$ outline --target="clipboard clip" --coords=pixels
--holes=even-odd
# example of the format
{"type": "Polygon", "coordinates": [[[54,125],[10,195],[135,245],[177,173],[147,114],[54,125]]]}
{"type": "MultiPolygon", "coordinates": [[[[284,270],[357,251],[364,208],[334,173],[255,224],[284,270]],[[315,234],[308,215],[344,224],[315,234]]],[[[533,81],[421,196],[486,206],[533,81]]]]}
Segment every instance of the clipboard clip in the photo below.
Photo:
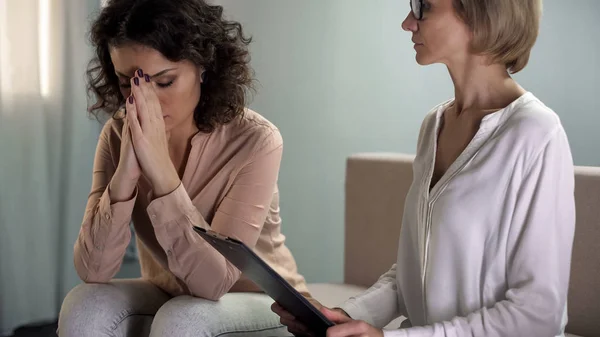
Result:
{"type": "Polygon", "coordinates": [[[214,231],[209,229],[208,231],[207,229],[207,233],[212,236],[219,239],[224,240],[228,240],[229,238],[214,231]]]}

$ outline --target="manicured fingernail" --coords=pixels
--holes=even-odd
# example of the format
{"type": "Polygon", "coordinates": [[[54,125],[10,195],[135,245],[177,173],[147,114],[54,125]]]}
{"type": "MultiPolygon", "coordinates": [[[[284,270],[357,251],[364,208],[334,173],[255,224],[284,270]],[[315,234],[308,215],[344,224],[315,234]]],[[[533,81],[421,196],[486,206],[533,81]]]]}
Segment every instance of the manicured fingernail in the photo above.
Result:
{"type": "Polygon", "coordinates": [[[150,82],[150,76],[146,74],[144,76],[146,82],[150,82]]]}
{"type": "Polygon", "coordinates": [[[134,84],[137,86],[139,86],[139,79],[140,78],[136,77],[134,79],[134,84]]]}
{"type": "Polygon", "coordinates": [[[134,98],[133,96],[129,96],[128,100],[130,104],[133,104],[134,98]]]}
{"type": "Polygon", "coordinates": [[[144,76],[143,71],[140,69],[138,69],[137,72],[138,76],[140,77],[144,76]]]}

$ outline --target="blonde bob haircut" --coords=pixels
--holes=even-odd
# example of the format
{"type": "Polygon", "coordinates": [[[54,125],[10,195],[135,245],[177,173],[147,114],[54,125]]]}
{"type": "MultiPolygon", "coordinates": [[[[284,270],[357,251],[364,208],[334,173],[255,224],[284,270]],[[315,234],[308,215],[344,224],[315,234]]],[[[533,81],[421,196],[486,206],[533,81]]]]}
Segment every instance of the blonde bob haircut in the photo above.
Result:
{"type": "Polygon", "coordinates": [[[542,12],[542,0],[453,0],[456,11],[473,33],[472,50],[476,53],[490,56],[493,63],[504,64],[510,73],[516,73],[524,69],[529,60],[532,49],[537,39],[542,12]]]}

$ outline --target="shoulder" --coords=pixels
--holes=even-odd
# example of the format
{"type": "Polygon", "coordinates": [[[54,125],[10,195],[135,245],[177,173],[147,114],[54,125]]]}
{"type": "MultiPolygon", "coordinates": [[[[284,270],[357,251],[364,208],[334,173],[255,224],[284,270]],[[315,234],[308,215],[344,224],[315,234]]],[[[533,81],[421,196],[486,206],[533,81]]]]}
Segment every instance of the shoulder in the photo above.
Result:
{"type": "Polygon", "coordinates": [[[121,109],[114,114],[114,117],[108,118],[109,119],[105,122],[100,134],[100,142],[106,142],[110,148],[116,147],[120,149],[121,136],[122,130],[124,123],[123,119],[124,117],[124,113],[121,109]]]}
{"type": "Polygon", "coordinates": [[[546,148],[549,143],[561,142],[568,146],[567,136],[560,119],[557,113],[547,106],[540,100],[530,93],[527,93],[515,104],[507,112],[506,120],[499,132],[510,137],[517,146],[516,149],[521,149],[530,153],[534,156],[546,148]]]}
{"type": "Polygon", "coordinates": [[[518,168],[520,172],[529,172],[536,164],[539,169],[554,167],[569,167],[573,165],[573,159],[568,139],[558,114],[529,92],[508,107],[503,117],[504,120],[496,132],[492,142],[495,146],[495,151],[504,155],[509,160],[513,162],[513,167],[518,168]]]}
{"type": "Polygon", "coordinates": [[[224,125],[219,131],[228,139],[235,142],[241,143],[250,148],[251,153],[269,152],[277,149],[283,147],[283,140],[279,129],[271,122],[263,116],[256,112],[250,109],[246,109],[243,114],[228,124],[224,125]]]}

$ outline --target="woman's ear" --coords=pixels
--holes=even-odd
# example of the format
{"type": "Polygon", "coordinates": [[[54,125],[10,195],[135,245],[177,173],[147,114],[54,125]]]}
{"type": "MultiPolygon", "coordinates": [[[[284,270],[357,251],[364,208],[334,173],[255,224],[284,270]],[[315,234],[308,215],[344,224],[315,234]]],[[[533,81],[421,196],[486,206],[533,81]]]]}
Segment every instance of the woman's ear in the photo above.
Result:
{"type": "Polygon", "coordinates": [[[201,83],[203,83],[205,81],[206,77],[206,70],[202,68],[200,68],[200,75],[201,83]]]}

